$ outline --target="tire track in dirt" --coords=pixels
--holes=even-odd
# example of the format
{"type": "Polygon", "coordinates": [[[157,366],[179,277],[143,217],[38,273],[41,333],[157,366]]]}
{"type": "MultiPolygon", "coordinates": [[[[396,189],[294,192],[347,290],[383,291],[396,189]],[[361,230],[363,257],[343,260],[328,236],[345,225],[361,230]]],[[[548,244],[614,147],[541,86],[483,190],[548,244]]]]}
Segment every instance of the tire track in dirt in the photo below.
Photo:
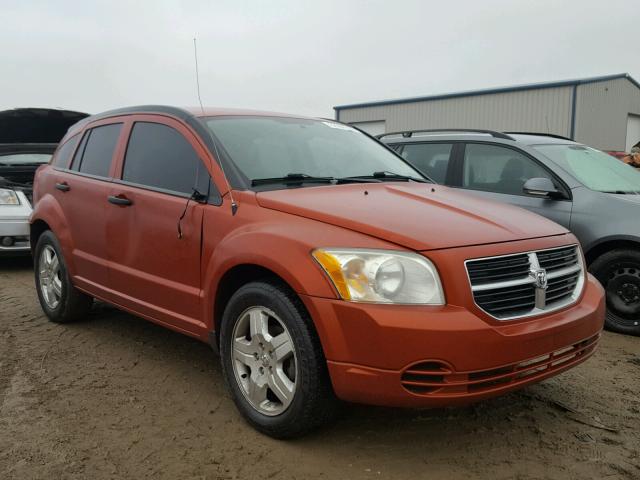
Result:
{"type": "Polygon", "coordinates": [[[29,265],[0,269],[0,436],[0,478],[7,480],[29,478],[107,479],[116,478],[242,478],[255,477],[281,479],[376,478],[485,479],[539,478],[640,479],[640,365],[635,363],[640,351],[640,339],[605,333],[599,351],[587,363],[560,376],[523,391],[466,408],[422,411],[347,406],[341,418],[334,424],[306,438],[289,442],[274,441],[255,432],[242,421],[226,392],[217,360],[207,346],[106,306],[98,304],[87,321],[68,325],[53,325],[44,318],[37,303],[29,265]],[[588,420],[618,428],[620,432],[610,432],[574,421],[555,404],[559,403],[577,411],[588,420]]]}

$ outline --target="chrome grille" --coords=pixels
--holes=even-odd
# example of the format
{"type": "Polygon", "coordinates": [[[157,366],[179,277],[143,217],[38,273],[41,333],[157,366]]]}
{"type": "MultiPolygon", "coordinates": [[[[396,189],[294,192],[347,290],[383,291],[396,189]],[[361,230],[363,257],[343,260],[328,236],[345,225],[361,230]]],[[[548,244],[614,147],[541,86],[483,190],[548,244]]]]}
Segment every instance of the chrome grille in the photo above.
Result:
{"type": "Polygon", "coordinates": [[[492,259],[491,263],[481,261],[467,264],[467,268],[472,284],[477,284],[492,283],[517,276],[519,274],[526,276],[530,269],[529,259],[527,254],[515,255],[503,258],[492,259]]]}
{"type": "Polygon", "coordinates": [[[568,267],[576,264],[578,260],[578,252],[575,246],[539,252],[537,254],[540,267],[546,269],[547,273],[553,271],[568,267]]]}
{"type": "Polygon", "coordinates": [[[465,262],[475,302],[482,309],[490,315],[499,320],[507,320],[521,318],[555,310],[562,308],[576,301],[582,290],[584,279],[584,271],[581,253],[576,245],[571,246],[509,255],[497,257],[469,260],[465,262]]]}

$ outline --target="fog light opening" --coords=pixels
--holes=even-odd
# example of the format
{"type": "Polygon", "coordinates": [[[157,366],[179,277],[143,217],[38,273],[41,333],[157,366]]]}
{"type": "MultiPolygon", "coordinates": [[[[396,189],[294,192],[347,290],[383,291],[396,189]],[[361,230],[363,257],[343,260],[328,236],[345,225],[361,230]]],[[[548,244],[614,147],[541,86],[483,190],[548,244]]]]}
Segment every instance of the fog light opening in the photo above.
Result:
{"type": "Polygon", "coordinates": [[[1,238],[0,243],[5,247],[9,247],[13,246],[14,242],[14,241],[13,237],[7,236],[1,238]]]}

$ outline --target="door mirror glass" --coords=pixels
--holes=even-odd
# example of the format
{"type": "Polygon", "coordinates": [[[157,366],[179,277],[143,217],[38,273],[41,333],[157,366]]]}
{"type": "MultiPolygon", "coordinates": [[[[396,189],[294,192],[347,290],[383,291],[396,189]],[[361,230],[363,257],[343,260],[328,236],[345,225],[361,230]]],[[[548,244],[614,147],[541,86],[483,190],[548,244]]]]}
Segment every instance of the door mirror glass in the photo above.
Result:
{"type": "Polygon", "coordinates": [[[550,179],[546,178],[531,178],[525,182],[523,188],[524,193],[531,195],[542,197],[557,198],[561,197],[562,193],[558,190],[550,179]]]}

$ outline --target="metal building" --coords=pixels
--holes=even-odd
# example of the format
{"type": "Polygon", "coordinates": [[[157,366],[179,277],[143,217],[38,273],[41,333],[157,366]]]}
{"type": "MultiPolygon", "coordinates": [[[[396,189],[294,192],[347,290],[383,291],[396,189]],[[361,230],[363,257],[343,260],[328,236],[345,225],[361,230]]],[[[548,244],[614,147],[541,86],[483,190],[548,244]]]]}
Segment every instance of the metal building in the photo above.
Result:
{"type": "Polygon", "coordinates": [[[501,88],[337,106],[334,107],[336,120],[355,125],[372,134],[409,130],[437,128],[481,128],[501,131],[551,133],[567,137],[603,150],[628,150],[640,140],[640,84],[627,73],[607,76],[555,82],[532,84],[501,88]]]}

